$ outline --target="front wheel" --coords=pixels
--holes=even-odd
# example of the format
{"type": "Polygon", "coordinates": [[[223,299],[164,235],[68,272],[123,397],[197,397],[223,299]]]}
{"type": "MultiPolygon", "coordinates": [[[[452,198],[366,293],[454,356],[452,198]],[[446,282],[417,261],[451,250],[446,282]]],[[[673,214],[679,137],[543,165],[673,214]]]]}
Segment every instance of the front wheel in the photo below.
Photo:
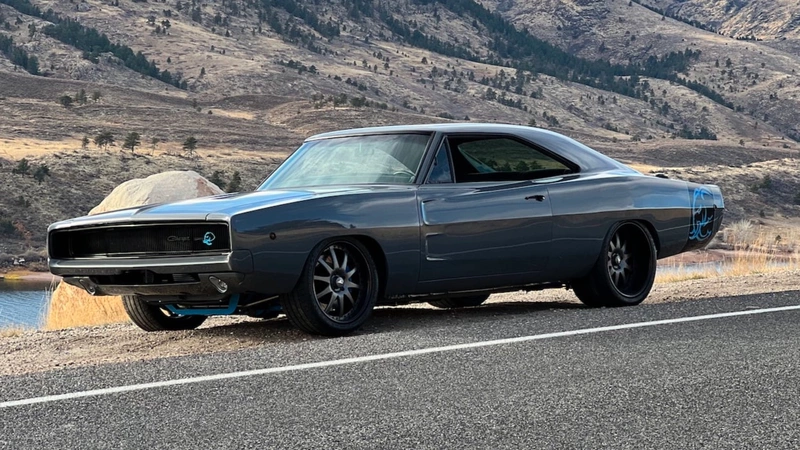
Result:
{"type": "Polygon", "coordinates": [[[350,238],[337,238],[321,242],[312,250],[296,286],[291,293],[280,297],[283,310],[293,325],[308,333],[331,336],[343,335],[360,327],[370,316],[378,297],[378,286],[379,280],[375,263],[368,250],[357,240],[350,238]]]}
{"type": "Polygon", "coordinates": [[[626,222],[615,225],[609,232],[604,241],[601,253],[589,274],[583,278],[572,282],[572,288],[581,302],[591,307],[612,307],[637,305],[647,297],[653,285],[656,272],[656,248],[651,234],[642,224],[635,222],[626,222]]]}
{"type": "Polygon", "coordinates": [[[123,306],[131,321],[145,331],[151,332],[160,331],[166,331],[189,330],[199,327],[207,318],[207,316],[184,316],[172,314],[156,305],[148,304],[139,297],[134,295],[127,295],[122,297],[123,306]]]}

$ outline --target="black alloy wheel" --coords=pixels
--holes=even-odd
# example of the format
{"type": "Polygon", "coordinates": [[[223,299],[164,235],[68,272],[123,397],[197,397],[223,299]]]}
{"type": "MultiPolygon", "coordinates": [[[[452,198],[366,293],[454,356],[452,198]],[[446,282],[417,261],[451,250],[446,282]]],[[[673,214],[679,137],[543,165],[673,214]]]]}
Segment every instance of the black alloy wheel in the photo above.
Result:
{"type": "Polygon", "coordinates": [[[587,276],[571,283],[574,292],[583,303],[590,306],[629,306],[641,303],[647,296],[652,288],[656,271],[656,249],[652,236],[645,226],[637,222],[625,222],[616,225],[610,230],[603,244],[603,250],[595,265],[587,276]]]}
{"type": "Polygon", "coordinates": [[[369,252],[363,244],[354,238],[338,238],[321,242],[312,250],[296,287],[291,293],[281,297],[282,307],[287,316],[294,325],[308,333],[332,336],[343,335],[356,329],[364,323],[370,315],[377,300],[379,280],[375,263],[369,252]]]}

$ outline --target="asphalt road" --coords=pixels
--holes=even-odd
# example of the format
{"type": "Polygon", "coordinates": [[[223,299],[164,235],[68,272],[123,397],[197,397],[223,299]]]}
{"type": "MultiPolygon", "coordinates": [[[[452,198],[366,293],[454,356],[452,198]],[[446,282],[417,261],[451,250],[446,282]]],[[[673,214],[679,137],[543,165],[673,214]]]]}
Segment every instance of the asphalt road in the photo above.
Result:
{"type": "Polygon", "coordinates": [[[0,448],[369,448],[800,448],[800,308],[762,312],[766,308],[800,306],[800,291],[614,309],[591,310],[564,304],[494,304],[457,312],[413,309],[381,309],[366,328],[354,336],[336,339],[317,339],[286,332],[284,342],[233,352],[72,369],[0,379],[0,448]],[[744,314],[676,322],[670,320],[731,312],[744,314]],[[62,393],[73,397],[45,399],[40,397],[62,393]],[[119,392],[140,383],[156,383],[119,392]],[[607,328],[627,324],[640,324],[621,329],[607,328]],[[518,338],[504,343],[486,341],[518,338]],[[108,387],[110,392],[87,392],[108,387]]]}

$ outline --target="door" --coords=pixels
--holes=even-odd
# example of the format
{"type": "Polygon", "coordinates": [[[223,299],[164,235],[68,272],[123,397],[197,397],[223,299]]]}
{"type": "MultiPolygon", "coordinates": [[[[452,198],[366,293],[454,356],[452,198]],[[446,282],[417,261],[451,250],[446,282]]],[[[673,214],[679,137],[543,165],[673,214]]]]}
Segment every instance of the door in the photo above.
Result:
{"type": "Polygon", "coordinates": [[[422,256],[420,282],[428,290],[438,288],[450,290],[479,288],[536,281],[536,276],[546,270],[551,248],[552,233],[551,206],[546,183],[534,183],[541,175],[550,176],[556,171],[563,173],[569,168],[525,143],[506,137],[450,135],[445,139],[438,151],[426,182],[417,190],[421,219],[422,256]],[[445,281],[458,281],[457,285],[445,281]]]}

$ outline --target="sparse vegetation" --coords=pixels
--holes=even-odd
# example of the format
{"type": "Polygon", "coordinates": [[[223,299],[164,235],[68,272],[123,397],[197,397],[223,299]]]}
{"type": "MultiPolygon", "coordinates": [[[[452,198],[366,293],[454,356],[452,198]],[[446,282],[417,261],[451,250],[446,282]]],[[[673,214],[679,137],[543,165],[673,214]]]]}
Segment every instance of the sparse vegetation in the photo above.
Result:
{"type": "Polygon", "coordinates": [[[133,154],[135,152],[135,148],[141,145],[140,134],[136,132],[131,132],[126,135],[123,145],[122,143],[122,148],[130,150],[133,154]]]}
{"type": "Polygon", "coordinates": [[[210,177],[208,178],[209,182],[213,183],[221,189],[224,190],[227,184],[223,179],[222,176],[223,176],[223,172],[219,171],[214,171],[210,177]]]}
{"type": "MultiPolygon", "coordinates": [[[[71,19],[62,17],[49,8],[45,13],[27,0],[0,0],[0,2],[8,5],[24,14],[40,18],[53,23],[43,28],[43,33],[64,43],[83,51],[84,58],[97,63],[100,53],[111,53],[122,61],[125,66],[144,75],[149,76],[183,89],[187,88],[187,83],[166,70],[160,71],[156,64],[146,58],[141,51],[136,53],[128,46],[121,44],[113,44],[106,35],[93,28],[86,27],[71,19]]],[[[31,59],[24,54],[27,59],[26,70],[34,74],[38,73],[38,62],[34,58],[35,66],[28,70],[27,65],[32,65],[31,59]]],[[[2,41],[0,41],[0,49],[2,49],[2,41]]]]}
{"type": "Polygon", "coordinates": [[[13,38],[0,34],[0,53],[4,55],[8,58],[15,64],[21,67],[29,73],[33,75],[39,75],[39,63],[37,58],[28,54],[23,48],[15,45],[14,44],[13,38]]]}
{"type": "Polygon", "coordinates": [[[198,144],[198,140],[193,136],[188,136],[183,143],[182,147],[184,151],[188,152],[190,156],[193,156],[198,144]]]}
{"type": "Polygon", "coordinates": [[[37,167],[33,174],[33,178],[40,184],[46,179],[44,178],[51,176],[50,172],[49,167],[45,165],[40,165],[42,166],[37,167]]]}
{"type": "Polygon", "coordinates": [[[16,167],[12,169],[12,174],[16,174],[18,175],[25,176],[29,174],[30,170],[30,166],[29,162],[25,157],[18,162],[16,167]]]}
{"type": "Polygon", "coordinates": [[[58,100],[60,105],[66,108],[70,108],[73,104],[73,100],[71,96],[67,95],[63,95],[58,100]]]}
{"type": "Polygon", "coordinates": [[[230,193],[235,192],[239,192],[241,189],[241,176],[239,171],[234,171],[231,178],[230,182],[228,184],[226,191],[230,193]]]}
{"type": "Polygon", "coordinates": [[[107,131],[103,131],[97,135],[94,139],[94,144],[102,149],[106,149],[115,143],[115,137],[111,132],[107,131]]]}

